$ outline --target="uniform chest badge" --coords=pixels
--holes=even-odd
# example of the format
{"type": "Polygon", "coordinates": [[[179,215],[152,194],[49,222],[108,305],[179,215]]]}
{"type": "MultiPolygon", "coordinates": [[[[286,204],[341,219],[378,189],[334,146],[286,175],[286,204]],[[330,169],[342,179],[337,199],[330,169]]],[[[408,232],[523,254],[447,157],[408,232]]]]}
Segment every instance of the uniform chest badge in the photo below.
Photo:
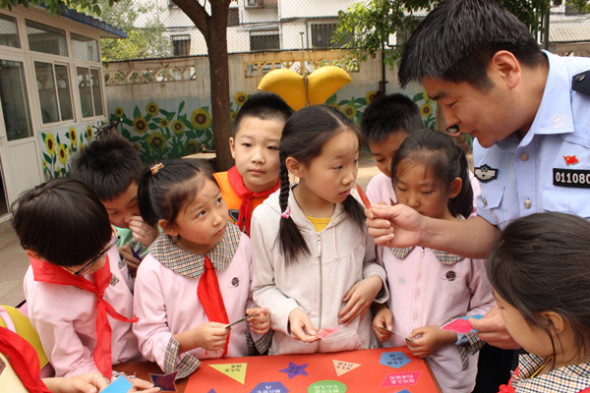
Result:
{"type": "Polygon", "coordinates": [[[474,173],[475,177],[481,182],[486,183],[497,178],[498,173],[498,169],[497,168],[493,168],[489,166],[486,164],[483,165],[475,168],[474,173]]]}
{"type": "Polygon", "coordinates": [[[570,155],[572,156],[563,156],[564,159],[566,164],[569,165],[573,165],[579,163],[579,161],[575,155],[570,155]]]}

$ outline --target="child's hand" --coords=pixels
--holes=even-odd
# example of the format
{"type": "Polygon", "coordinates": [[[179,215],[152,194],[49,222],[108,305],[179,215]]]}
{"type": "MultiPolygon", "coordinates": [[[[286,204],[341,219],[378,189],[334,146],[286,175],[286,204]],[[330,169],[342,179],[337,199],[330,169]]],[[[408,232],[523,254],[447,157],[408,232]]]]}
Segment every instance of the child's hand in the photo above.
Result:
{"type": "Polygon", "coordinates": [[[212,351],[220,350],[224,348],[229,329],[226,329],[226,324],[215,322],[207,322],[185,332],[173,335],[173,336],[179,343],[181,352],[183,352],[199,347],[212,351]]]}
{"type": "Polygon", "coordinates": [[[43,378],[43,381],[52,393],[95,393],[107,387],[108,384],[103,376],[99,372],[87,373],[89,374],[65,377],[59,377],[43,378]]]}
{"type": "Polygon", "coordinates": [[[356,317],[360,316],[361,321],[362,320],[377,295],[380,291],[383,284],[381,279],[378,275],[373,275],[355,284],[345,295],[342,302],[348,302],[344,309],[339,314],[339,323],[347,325],[353,321],[356,317]]]}
{"type": "Polygon", "coordinates": [[[309,318],[307,314],[302,310],[297,308],[290,312],[289,319],[289,323],[292,336],[296,339],[303,342],[310,343],[317,341],[320,339],[309,318]]]}
{"type": "Polygon", "coordinates": [[[119,247],[119,253],[121,257],[122,260],[123,258],[126,262],[130,271],[132,272],[136,272],[140,262],[142,262],[140,260],[136,258],[131,249],[129,244],[126,244],[119,247]]]}
{"type": "Polygon", "coordinates": [[[127,392],[130,393],[138,392],[147,393],[155,393],[160,392],[160,387],[154,387],[153,383],[147,381],[142,379],[131,377],[126,377],[128,381],[132,383],[132,388],[127,392]]]}
{"type": "Polygon", "coordinates": [[[246,314],[249,316],[248,321],[253,332],[259,334],[265,334],[269,331],[270,327],[270,319],[269,310],[266,308],[254,308],[246,310],[246,314]]]}
{"type": "Polygon", "coordinates": [[[389,331],[393,330],[393,314],[386,305],[380,305],[373,320],[372,326],[375,333],[380,342],[384,342],[390,339],[392,333],[389,331]]]}
{"type": "Polygon", "coordinates": [[[409,338],[413,338],[414,341],[406,340],[407,346],[413,355],[418,358],[423,358],[428,356],[437,351],[442,345],[455,343],[457,339],[457,334],[454,332],[441,329],[436,326],[427,326],[415,329],[410,333],[409,338]]]}
{"type": "Polygon", "coordinates": [[[370,209],[364,209],[367,217],[366,223],[368,227],[368,232],[375,240],[375,244],[387,247],[403,247],[414,246],[421,243],[421,233],[425,218],[412,208],[402,204],[398,204],[391,206],[381,202],[372,205],[370,209]]]}
{"type": "Polygon", "coordinates": [[[129,228],[132,232],[133,238],[137,241],[141,243],[146,247],[149,247],[158,236],[159,234],[157,227],[155,228],[144,222],[141,216],[131,216],[129,223],[129,228]]]}

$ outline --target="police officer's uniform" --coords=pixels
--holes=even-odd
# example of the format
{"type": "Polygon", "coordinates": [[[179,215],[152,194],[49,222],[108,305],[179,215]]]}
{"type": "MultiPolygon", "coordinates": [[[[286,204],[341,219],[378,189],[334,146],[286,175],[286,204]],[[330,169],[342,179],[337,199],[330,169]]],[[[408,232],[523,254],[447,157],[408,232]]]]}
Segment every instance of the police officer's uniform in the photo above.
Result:
{"type": "Polygon", "coordinates": [[[490,148],[483,148],[475,140],[473,151],[476,177],[480,180],[482,192],[478,199],[478,214],[491,223],[503,228],[512,220],[537,212],[554,211],[573,214],[590,219],[590,70],[590,58],[562,57],[546,52],[549,62],[549,72],[543,98],[531,128],[520,142],[516,132],[490,148]]]}

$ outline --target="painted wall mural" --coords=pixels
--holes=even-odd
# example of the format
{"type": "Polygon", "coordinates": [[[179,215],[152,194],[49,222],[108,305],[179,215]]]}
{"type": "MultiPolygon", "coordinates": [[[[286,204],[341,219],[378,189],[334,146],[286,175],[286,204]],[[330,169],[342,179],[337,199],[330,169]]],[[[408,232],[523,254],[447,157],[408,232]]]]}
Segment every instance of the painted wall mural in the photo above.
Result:
{"type": "MultiPolygon", "coordinates": [[[[186,109],[186,100],[181,100],[175,108],[163,108],[157,101],[151,101],[143,108],[131,102],[129,107],[116,106],[110,116],[111,121],[121,120],[117,130],[131,142],[138,152],[144,163],[149,164],[166,159],[177,158],[187,155],[214,149],[212,122],[209,106],[186,109]]],[[[71,158],[86,145],[96,138],[97,122],[84,125],[80,125],[41,132],[41,142],[44,175],[46,179],[58,177],[69,177],[71,170],[71,158]]],[[[336,107],[355,123],[359,125],[364,110],[374,99],[378,92],[371,90],[360,96],[344,97],[334,94],[325,103],[336,107]]],[[[422,90],[411,96],[418,105],[426,127],[434,129],[436,124],[435,103],[422,90]]],[[[237,91],[230,105],[232,123],[243,104],[247,101],[249,94],[237,91]]]]}

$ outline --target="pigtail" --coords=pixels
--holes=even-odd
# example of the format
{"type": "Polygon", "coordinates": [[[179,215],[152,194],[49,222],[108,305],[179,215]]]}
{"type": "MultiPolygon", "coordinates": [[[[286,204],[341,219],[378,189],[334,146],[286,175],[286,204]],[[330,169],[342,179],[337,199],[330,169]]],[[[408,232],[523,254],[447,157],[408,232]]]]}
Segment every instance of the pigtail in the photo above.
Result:
{"type": "Polygon", "coordinates": [[[279,235],[280,248],[285,257],[286,266],[300,254],[298,253],[309,254],[309,249],[303,237],[294,221],[290,217],[290,210],[288,203],[290,190],[289,175],[285,162],[287,157],[283,151],[280,152],[280,167],[279,171],[280,187],[279,202],[281,213],[279,235]]]}
{"type": "Polygon", "coordinates": [[[455,145],[455,152],[454,167],[459,168],[460,172],[456,177],[462,178],[462,186],[461,190],[456,197],[449,200],[448,208],[452,215],[456,216],[459,214],[466,218],[470,216],[473,210],[473,189],[468,174],[469,172],[467,160],[464,151],[457,145],[455,145]]]}
{"type": "Polygon", "coordinates": [[[138,193],[137,197],[140,214],[145,222],[152,226],[156,224],[158,220],[158,218],[153,208],[151,201],[150,184],[153,177],[154,176],[150,168],[145,168],[140,179],[138,186],[138,193]]]}
{"type": "Polygon", "coordinates": [[[348,215],[360,229],[362,233],[366,233],[366,226],[365,224],[366,216],[364,212],[364,208],[362,204],[358,202],[359,201],[350,194],[343,202],[343,206],[344,210],[348,215]]]}

